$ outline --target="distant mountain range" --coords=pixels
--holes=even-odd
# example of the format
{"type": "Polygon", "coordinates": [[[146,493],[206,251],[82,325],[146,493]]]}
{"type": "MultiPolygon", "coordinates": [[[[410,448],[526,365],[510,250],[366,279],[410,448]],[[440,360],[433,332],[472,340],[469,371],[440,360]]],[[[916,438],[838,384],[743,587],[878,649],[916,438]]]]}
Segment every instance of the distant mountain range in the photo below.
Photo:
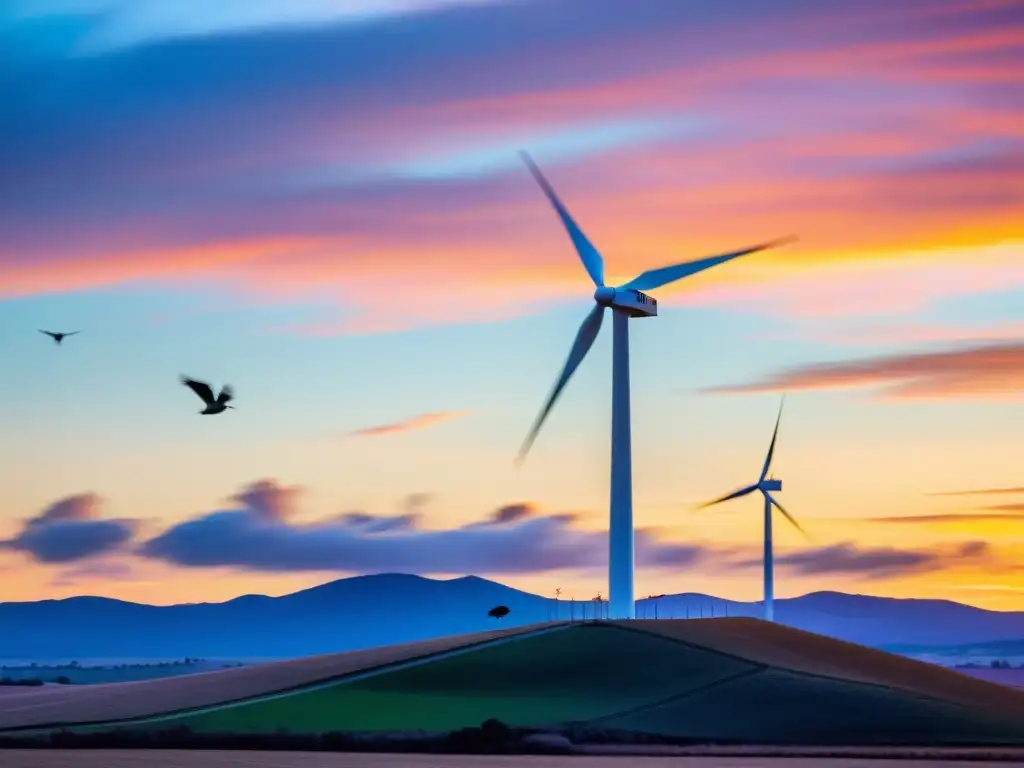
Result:
{"type": "MultiPolygon", "coordinates": [[[[506,626],[559,619],[594,617],[596,605],[589,601],[555,601],[474,576],[442,581],[404,574],[383,574],[342,579],[280,597],[249,595],[221,603],[154,606],[96,597],[0,604],[0,659],[146,658],[157,659],[192,657],[241,659],[280,658],[348,650],[480,630],[500,625],[486,614],[494,606],[507,605],[511,612],[500,624],[506,626]]],[[[949,646],[1024,638],[1024,613],[989,611],[949,601],[883,598],[834,592],[820,592],[776,601],[776,619],[783,624],[859,643],[913,653],[908,646],[949,646]]],[[[742,603],[700,594],[677,594],[657,600],[658,617],[760,616],[760,603],[742,603]]],[[[654,618],[655,600],[639,601],[638,617],[654,618]]]]}

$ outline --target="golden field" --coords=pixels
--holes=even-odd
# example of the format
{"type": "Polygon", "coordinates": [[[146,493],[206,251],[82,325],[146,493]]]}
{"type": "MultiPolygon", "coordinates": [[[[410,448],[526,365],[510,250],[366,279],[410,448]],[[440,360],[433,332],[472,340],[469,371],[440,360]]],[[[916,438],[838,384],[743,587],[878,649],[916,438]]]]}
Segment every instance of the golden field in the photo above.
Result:
{"type": "Polygon", "coordinates": [[[537,629],[533,626],[454,636],[343,653],[319,655],[286,661],[152,680],[82,686],[52,686],[0,696],[0,728],[14,728],[57,723],[93,722],[141,717],[234,701],[295,688],[364,670],[407,661],[537,629]]]}

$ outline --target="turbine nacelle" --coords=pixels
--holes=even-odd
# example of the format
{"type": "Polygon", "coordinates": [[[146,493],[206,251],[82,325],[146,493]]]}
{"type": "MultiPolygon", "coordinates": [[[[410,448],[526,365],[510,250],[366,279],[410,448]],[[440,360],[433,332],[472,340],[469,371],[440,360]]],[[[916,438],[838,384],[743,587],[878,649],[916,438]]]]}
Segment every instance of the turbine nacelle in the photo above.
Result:
{"type": "Polygon", "coordinates": [[[602,309],[610,307],[624,312],[631,317],[649,317],[657,315],[657,301],[652,297],[636,289],[624,288],[614,288],[610,286],[601,285],[594,291],[594,300],[602,309]]]}
{"type": "Polygon", "coordinates": [[[657,301],[652,297],[635,289],[615,289],[613,299],[609,306],[624,312],[631,317],[650,317],[657,316],[657,301]]]}
{"type": "Polygon", "coordinates": [[[782,491],[782,481],[777,479],[767,479],[759,482],[759,489],[763,491],[782,491]]]}

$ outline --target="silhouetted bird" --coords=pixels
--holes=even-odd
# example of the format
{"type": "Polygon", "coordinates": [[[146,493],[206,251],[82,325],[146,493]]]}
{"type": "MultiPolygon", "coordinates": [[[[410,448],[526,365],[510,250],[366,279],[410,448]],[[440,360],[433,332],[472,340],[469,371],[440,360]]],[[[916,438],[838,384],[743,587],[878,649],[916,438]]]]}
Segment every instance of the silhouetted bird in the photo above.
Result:
{"type": "Polygon", "coordinates": [[[488,612],[488,616],[495,618],[499,620],[508,615],[510,611],[508,607],[503,605],[500,605],[493,608],[488,612]]]}
{"type": "Polygon", "coordinates": [[[69,332],[52,332],[40,329],[39,332],[49,336],[54,340],[56,344],[60,345],[62,341],[65,337],[79,333],[79,331],[69,332]]]}
{"type": "Polygon", "coordinates": [[[199,414],[204,415],[211,415],[220,413],[233,406],[227,404],[233,397],[233,391],[229,385],[225,385],[215,399],[211,388],[208,384],[182,376],[181,381],[203,400],[206,406],[199,414]]]}

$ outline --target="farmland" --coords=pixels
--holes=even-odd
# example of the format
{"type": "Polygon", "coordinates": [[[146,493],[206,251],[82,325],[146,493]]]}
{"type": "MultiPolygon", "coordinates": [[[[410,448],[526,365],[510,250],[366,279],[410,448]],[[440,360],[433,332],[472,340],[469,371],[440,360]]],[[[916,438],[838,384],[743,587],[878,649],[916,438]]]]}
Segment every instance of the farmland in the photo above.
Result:
{"type": "Polygon", "coordinates": [[[1010,687],[1017,688],[1024,688],[1024,669],[1019,668],[1009,669],[975,668],[963,668],[956,671],[968,676],[1010,687]]]}
{"type": "MultiPolygon", "coordinates": [[[[626,768],[659,768],[864,768],[866,753],[848,750],[848,756],[732,756],[672,757],[568,756],[436,755],[394,754],[348,754],[341,763],[337,755],[317,753],[275,752],[161,751],[143,750],[106,751],[100,750],[86,752],[55,750],[44,752],[30,750],[4,752],[5,768],[336,768],[340,765],[350,768],[626,768]]],[[[933,752],[918,759],[906,758],[889,759],[873,757],[869,768],[976,768],[1008,764],[1007,756],[989,761],[972,754],[970,761],[943,758],[940,753],[933,752]]]]}
{"type": "Polygon", "coordinates": [[[653,635],[632,634],[612,626],[593,626],[535,636],[422,665],[301,694],[221,709],[175,721],[199,731],[264,732],[302,724],[311,730],[451,730],[477,724],[491,716],[516,727],[597,718],[711,684],[754,670],[752,665],[702,650],[682,648],[676,643],[653,635]],[[642,659],[642,664],[609,664],[610,659],[642,659]]]}
{"type": "Polygon", "coordinates": [[[0,730],[54,724],[65,724],[130,719],[219,704],[307,686],[324,680],[444,652],[459,648],[515,635],[530,628],[511,629],[463,635],[339,654],[329,654],[261,665],[145,681],[85,686],[49,686],[43,689],[27,689],[24,693],[10,694],[0,698],[0,730]]]}
{"type": "Polygon", "coordinates": [[[153,681],[25,693],[0,698],[0,729],[96,723],[89,731],[119,726],[148,732],[182,726],[197,734],[243,734],[418,731],[438,733],[473,727],[492,717],[511,727],[640,734],[666,739],[744,744],[893,745],[1024,745],[1024,693],[921,662],[750,619],[717,619],[702,621],[646,621],[545,625],[153,681]]]}
{"type": "Polygon", "coordinates": [[[141,661],[82,663],[1,665],[0,676],[14,680],[37,679],[43,683],[94,684],[137,681],[184,675],[242,666],[241,662],[225,660],[182,659],[163,661],[141,661]]]}
{"type": "Polygon", "coordinates": [[[657,633],[685,643],[729,653],[769,667],[844,680],[886,686],[973,708],[1018,711],[1024,700],[1019,692],[982,682],[971,676],[946,668],[823,636],[753,619],[695,621],[629,622],[629,627],[657,633]]]}

